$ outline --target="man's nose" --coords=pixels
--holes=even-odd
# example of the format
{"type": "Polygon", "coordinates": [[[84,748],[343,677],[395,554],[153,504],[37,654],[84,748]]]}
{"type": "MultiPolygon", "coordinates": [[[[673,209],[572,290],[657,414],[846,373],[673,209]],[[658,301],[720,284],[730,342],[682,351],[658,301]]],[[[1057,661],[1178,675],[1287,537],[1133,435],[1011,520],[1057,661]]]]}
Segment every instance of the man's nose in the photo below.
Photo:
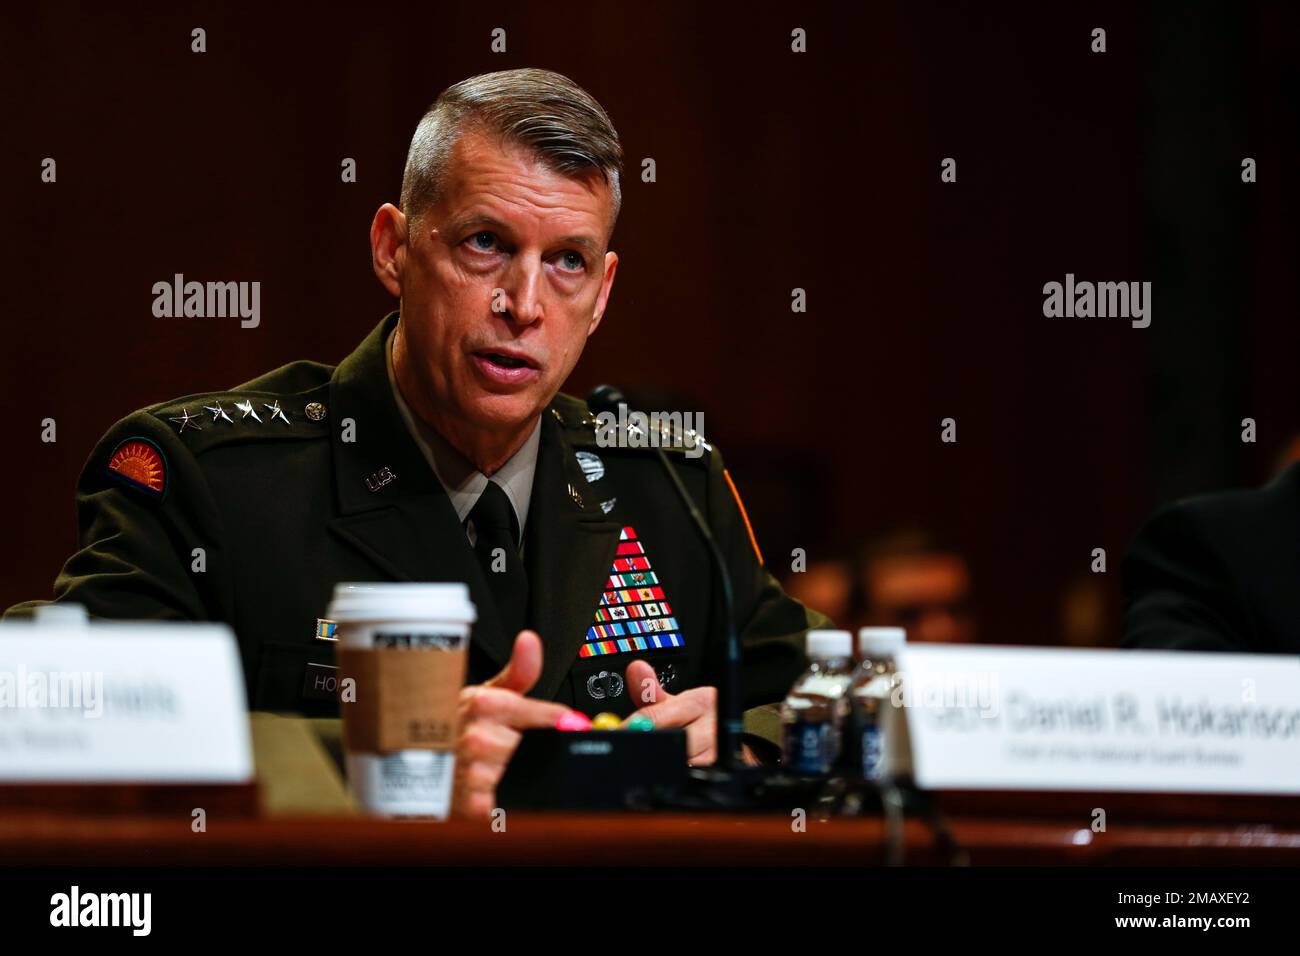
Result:
{"type": "Polygon", "coordinates": [[[542,265],[540,261],[531,262],[516,260],[509,277],[506,289],[508,300],[508,311],[516,323],[522,326],[532,325],[543,317],[543,309],[541,300],[542,282],[542,265]]]}

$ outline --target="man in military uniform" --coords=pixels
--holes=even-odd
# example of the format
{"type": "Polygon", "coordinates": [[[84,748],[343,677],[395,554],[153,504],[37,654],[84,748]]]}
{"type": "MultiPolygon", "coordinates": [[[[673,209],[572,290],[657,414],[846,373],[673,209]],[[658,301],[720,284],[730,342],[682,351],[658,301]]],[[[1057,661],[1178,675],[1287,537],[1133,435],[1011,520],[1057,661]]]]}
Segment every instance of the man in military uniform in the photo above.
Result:
{"type": "MultiPolygon", "coordinates": [[[[300,360],[225,392],[190,395],[136,412],[114,425],[93,450],[77,486],[81,545],[55,581],[55,600],[79,602],[97,617],[224,621],[238,636],[252,709],[336,715],[329,679],[334,650],[325,610],[336,582],[377,580],[467,582],[477,609],[462,710],[456,802],[460,812],[485,813],[522,728],[553,725],[568,709],[629,715],[642,704],[659,727],[686,727],[692,762],[713,761],[720,610],[708,553],[652,451],[605,445],[584,402],[558,393],[604,314],[619,259],[607,248],[619,207],[621,147],[604,109],[569,79],[543,70],[516,70],[472,78],[447,89],[419,123],[408,156],[399,208],[385,203],[370,227],[375,275],[400,303],[337,368],[300,360]]],[[[803,666],[800,637],[823,620],[786,596],[766,570],[721,456],[697,435],[669,435],[673,465],[716,537],[733,579],[747,708],[778,702],[803,666]]]]}

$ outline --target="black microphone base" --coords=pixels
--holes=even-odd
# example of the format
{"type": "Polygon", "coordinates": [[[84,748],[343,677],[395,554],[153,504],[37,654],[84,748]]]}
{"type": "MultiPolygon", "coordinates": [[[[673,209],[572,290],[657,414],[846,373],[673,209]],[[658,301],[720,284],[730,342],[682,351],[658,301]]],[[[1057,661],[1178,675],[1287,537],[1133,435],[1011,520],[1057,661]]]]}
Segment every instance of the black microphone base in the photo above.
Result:
{"type": "Polygon", "coordinates": [[[497,804],[504,809],[553,810],[609,810],[744,813],[790,813],[801,808],[811,816],[880,814],[892,800],[892,808],[905,813],[927,813],[928,805],[923,794],[909,786],[887,782],[878,783],[840,774],[798,775],[774,767],[688,768],[684,730],[568,732],[544,729],[525,731],[497,791],[497,804]]]}
{"type": "Polygon", "coordinates": [[[687,749],[684,729],[641,731],[618,730],[573,732],[550,729],[526,729],[497,789],[497,804],[504,809],[555,810],[616,810],[673,799],[687,786],[687,749]]]}

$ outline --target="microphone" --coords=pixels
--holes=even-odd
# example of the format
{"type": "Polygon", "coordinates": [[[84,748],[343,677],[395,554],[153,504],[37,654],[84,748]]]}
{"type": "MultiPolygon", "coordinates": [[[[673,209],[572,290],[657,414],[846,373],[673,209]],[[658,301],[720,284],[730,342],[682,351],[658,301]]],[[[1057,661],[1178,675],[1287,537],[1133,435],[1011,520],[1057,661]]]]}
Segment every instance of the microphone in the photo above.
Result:
{"type": "Polygon", "coordinates": [[[622,390],[616,386],[607,384],[597,386],[591,390],[586,400],[589,409],[594,413],[610,412],[617,415],[619,406],[627,404],[626,398],[622,390]]]}
{"type": "MultiPolygon", "coordinates": [[[[718,582],[722,608],[723,666],[721,670],[716,703],[717,753],[716,770],[729,772],[742,766],[743,708],[741,658],[736,630],[732,579],[715,538],[666,454],[658,444],[651,442],[653,449],[705,546],[718,582]]],[[[612,385],[599,385],[590,392],[587,399],[588,408],[596,415],[606,412],[619,416],[620,406],[628,405],[621,389],[612,385]]]]}

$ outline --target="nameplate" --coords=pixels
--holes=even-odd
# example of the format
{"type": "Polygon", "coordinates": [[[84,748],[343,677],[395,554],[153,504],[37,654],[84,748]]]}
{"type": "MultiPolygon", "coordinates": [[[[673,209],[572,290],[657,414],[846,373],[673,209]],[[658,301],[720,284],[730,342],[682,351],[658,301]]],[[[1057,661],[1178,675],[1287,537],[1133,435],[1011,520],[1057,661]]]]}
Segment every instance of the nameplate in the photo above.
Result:
{"type": "Polygon", "coordinates": [[[916,781],[923,789],[1170,792],[1238,794],[1300,794],[1300,659],[1280,656],[1142,651],[909,645],[899,656],[900,678],[892,693],[891,724],[905,724],[895,741],[910,742],[910,765],[916,781]]]}
{"type": "Polygon", "coordinates": [[[246,783],[254,778],[246,699],[236,639],[227,627],[213,624],[107,623],[70,624],[13,622],[0,626],[0,783],[246,783]]]}
{"type": "Polygon", "coordinates": [[[309,700],[338,702],[338,667],[309,662],[306,666],[302,691],[302,697],[309,700]]]}

